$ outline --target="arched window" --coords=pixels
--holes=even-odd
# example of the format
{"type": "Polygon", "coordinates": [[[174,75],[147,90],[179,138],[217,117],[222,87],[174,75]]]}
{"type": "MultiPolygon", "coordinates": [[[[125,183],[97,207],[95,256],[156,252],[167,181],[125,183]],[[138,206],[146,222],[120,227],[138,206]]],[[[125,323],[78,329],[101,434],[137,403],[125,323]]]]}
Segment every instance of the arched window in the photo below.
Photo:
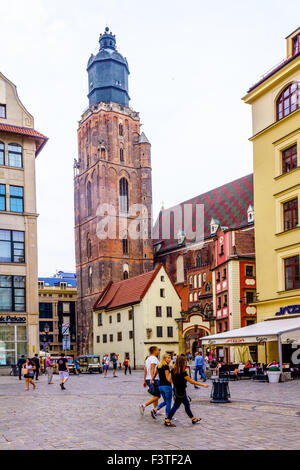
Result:
{"type": "Polygon", "coordinates": [[[129,268],[127,263],[126,262],[123,266],[123,279],[128,279],[129,275],[129,268]]]}
{"type": "Polygon", "coordinates": [[[119,135],[122,136],[123,136],[123,124],[121,123],[119,123],[119,135]]]}
{"type": "Polygon", "coordinates": [[[300,82],[294,82],[287,87],[280,95],[277,101],[277,120],[279,120],[286,116],[300,107],[300,82]]]}
{"type": "Polygon", "coordinates": [[[198,252],[196,258],[196,265],[197,267],[201,267],[202,263],[202,259],[201,254],[202,253],[198,252]]]}
{"type": "Polygon", "coordinates": [[[11,143],[12,144],[8,144],[8,162],[9,166],[15,167],[22,168],[22,148],[21,146],[17,144],[11,143]]]}
{"type": "Polygon", "coordinates": [[[202,278],[201,274],[202,273],[198,274],[198,285],[201,289],[202,285],[202,281],[201,276],[202,278]]]}
{"type": "Polygon", "coordinates": [[[124,151],[123,147],[120,147],[120,161],[123,162],[124,162],[124,151]]]}
{"type": "Polygon", "coordinates": [[[5,147],[3,142],[0,142],[0,165],[4,165],[5,163],[5,147]]]}
{"type": "Polygon", "coordinates": [[[176,261],[176,265],[177,283],[185,282],[184,281],[184,260],[182,255],[179,255],[176,261]]]}
{"type": "Polygon", "coordinates": [[[123,244],[123,255],[128,255],[128,240],[127,238],[123,238],[122,242],[123,244]]]}
{"type": "Polygon", "coordinates": [[[120,212],[122,212],[127,213],[129,209],[129,203],[128,186],[128,182],[126,178],[121,178],[119,182],[119,194],[120,212]]]}
{"type": "Polygon", "coordinates": [[[87,257],[90,258],[92,253],[92,246],[91,241],[88,233],[87,238],[87,257]]]}
{"type": "Polygon", "coordinates": [[[91,185],[90,180],[87,184],[87,206],[88,216],[90,216],[92,212],[92,202],[91,189],[91,185]]]}
{"type": "Polygon", "coordinates": [[[92,289],[92,268],[93,267],[89,266],[88,271],[88,287],[91,291],[92,289]]]}

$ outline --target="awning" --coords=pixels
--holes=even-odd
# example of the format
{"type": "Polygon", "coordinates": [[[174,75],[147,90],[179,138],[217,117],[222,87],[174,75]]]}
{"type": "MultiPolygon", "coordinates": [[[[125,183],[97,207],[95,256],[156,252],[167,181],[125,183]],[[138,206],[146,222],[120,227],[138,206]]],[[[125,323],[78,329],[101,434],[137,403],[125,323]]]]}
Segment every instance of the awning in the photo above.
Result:
{"type": "Polygon", "coordinates": [[[273,341],[278,341],[280,336],[281,343],[288,344],[296,342],[296,343],[300,343],[300,317],[264,321],[245,327],[218,334],[207,336],[200,338],[202,340],[202,344],[208,345],[237,346],[237,345],[263,343],[273,341]]]}

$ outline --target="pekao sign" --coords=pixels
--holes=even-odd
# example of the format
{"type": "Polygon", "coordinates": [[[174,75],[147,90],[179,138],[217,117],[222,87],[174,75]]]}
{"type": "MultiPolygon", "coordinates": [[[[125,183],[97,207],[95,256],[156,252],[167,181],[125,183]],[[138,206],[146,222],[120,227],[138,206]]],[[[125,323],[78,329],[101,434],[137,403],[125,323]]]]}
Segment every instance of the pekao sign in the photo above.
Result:
{"type": "Polygon", "coordinates": [[[276,312],[275,316],[279,315],[283,315],[287,313],[288,314],[300,314],[300,305],[289,305],[291,306],[281,307],[279,312],[276,312]]]}
{"type": "Polygon", "coordinates": [[[9,315],[5,316],[0,316],[0,323],[26,323],[26,317],[14,316],[9,315]]]}

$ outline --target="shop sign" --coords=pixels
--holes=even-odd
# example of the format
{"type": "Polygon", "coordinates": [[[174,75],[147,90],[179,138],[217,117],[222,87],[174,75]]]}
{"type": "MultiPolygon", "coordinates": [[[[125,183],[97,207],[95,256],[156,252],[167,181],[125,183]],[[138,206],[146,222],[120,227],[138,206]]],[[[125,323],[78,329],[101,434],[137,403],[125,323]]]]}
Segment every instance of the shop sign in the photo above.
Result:
{"type": "Polygon", "coordinates": [[[8,316],[0,316],[0,323],[26,323],[26,317],[22,317],[14,316],[6,315],[8,316]]]}
{"type": "Polygon", "coordinates": [[[289,305],[291,306],[281,307],[279,312],[276,312],[275,316],[280,315],[284,315],[285,313],[292,314],[300,314],[300,305],[289,305]]]}

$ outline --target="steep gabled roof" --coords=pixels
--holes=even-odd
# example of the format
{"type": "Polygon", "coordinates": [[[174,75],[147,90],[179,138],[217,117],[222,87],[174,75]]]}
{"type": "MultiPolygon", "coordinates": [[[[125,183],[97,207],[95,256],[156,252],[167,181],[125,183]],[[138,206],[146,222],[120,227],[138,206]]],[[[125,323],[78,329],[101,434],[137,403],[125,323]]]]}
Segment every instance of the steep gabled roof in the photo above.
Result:
{"type": "Polygon", "coordinates": [[[48,139],[47,137],[35,130],[31,128],[23,127],[12,125],[1,123],[0,124],[0,131],[5,132],[21,135],[32,137],[35,139],[36,145],[36,157],[46,143],[48,139]]]}
{"type": "MultiPolygon", "coordinates": [[[[250,174],[181,203],[160,213],[159,217],[156,223],[155,233],[159,235],[159,239],[154,239],[154,245],[160,244],[161,246],[158,253],[178,248],[183,245],[178,243],[177,234],[174,229],[176,225],[174,221],[176,217],[181,217],[184,221],[185,208],[185,204],[192,205],[193,209],[192,213],[195,218],[196,214],[196,205],[204,204],[204,239],[208,239],[212,236],[210,232],[210,224],[212,219],[219,221],[221,226],[230,229],[237,229],[249,225],[250,227],[254,223],[248,223],[248,219],[247,210],[250,205],[254,206],[253,197],[253,174],[250,174]],[[162,239],[161,234],[157,227],[161,225],[163,234],[165,224],[169,223],[170,219],[170,239],[162,239]],[[174,218],[168,216],[173,210],[174,218]]],[[[186,243],[193,242],[195,238],[191,227],[196,225],[190,221],[184,228],[186,243]]]]}
{"type": "Polygon", "coordinates": [[[152,283],[162,266],[163,265],[158,265],[156,269],[140,275],[117,282],[109,282],[99,297],[94,305],[94,310],[112,310],[120,307],[137,303],[141,301],[145,295],[152,283]]]}

